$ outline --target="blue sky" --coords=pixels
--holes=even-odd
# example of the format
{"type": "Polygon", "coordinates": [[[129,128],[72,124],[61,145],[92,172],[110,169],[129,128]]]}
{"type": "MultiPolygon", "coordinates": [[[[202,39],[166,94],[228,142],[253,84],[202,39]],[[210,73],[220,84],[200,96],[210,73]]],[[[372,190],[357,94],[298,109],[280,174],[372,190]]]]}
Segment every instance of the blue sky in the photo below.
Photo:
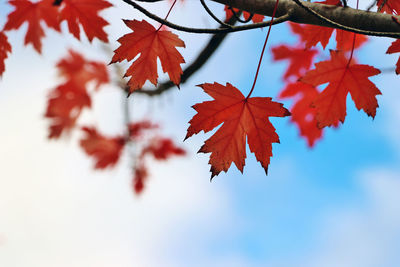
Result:
{"type": "MultiPolygon", "coordinates": [[[[86,40],[81,44],[65,33],[61,36],[51,31],[44,41],[43,55],[37,55],[31,47],[23,47],[25,28],[9,34],[14,52],[6,62],[6,70],[0,83],[0,123],[2,127],[0,166],[0,266],[8,266],[295,266],[399,266],[400,232],[400,167],[400,109],[397,104],[400,94],[397,87],[399,77],[385,73],[372,79],[384,94],[378,97],[380,107],[374,120],[356,110],[350,98],[348,104],[346,122],[337,129],[327,129],[323,140],[311,151],[288,119],[272,119],[282,144],[275,144],[268,177],[249,152],[243,176],[233,165],[227,174],[222,173],[209,183],[208,155],[195,153],[209,134],[198,134],[183,144],[189,152],[188,157],[164,164],[152,163],[151,178],[143,196],[135,198],[130,189],[129,157],[125,154],[117,168],[102,172],[92,171],[92,162],[77,147],[77,136],[55,142],[46,141],[47,122],[43,118],[47,93],[58,83],[53,65],[69,46],[84,51],[88,57],[110,61],[98,42],[91,46],[86,40]]],[[[135,96],[130,101],[134,117],[149,116],[162,123],[166,133],[180,142],[186,134],[187,123],[195,113],[191,106],[208,98],[196,84],[207,82],[231,83],[246,93],[250,87],[266,31],[256,30],[230,36],[209,63],[185,85],[157,99],[135,96]]],[[[113,86],[102,88],[95,98],[94,113],[84,115],[83,121],[95,121],[106,134],[121,132],[123,118],[120,112],[121,94],[113,86]]],[[[270,54],[266,53],[254,95],[275,97],[283,85],[281,78],[286,65],[273,63],[270,54]]],[[[383,55],[391,40],[372,40],[357,54],[360,62],[384,68],[394,66],[398,56],[383,55]]],[[[189,1],[170,15],[171,19],[182,24],[195,16],[191,23],[198,26],[214,25],[205,15],[198,12],[199,4],[189,1]]],[[[105,12],[112,25],[107,28],[113,41],[127,31],[120,18],[140,18],[139,14],[129,8],[116,9],[105,12]]],[[[188,47],[182,52],[188,62],[202,46],[207,37],[187,34],[179,34],[188,47]]],[[[283,42],[291,43],[295,39],[283,24],[272,29],[270,46],[283,42]]],[[[0,24],[4,24],[7,13],[12,9],[0,5],[0,24]]],[[[150,4],[150,8],[158,12],[165,6],[150,4]]],[[[222,15],[221,9],[215,3],[214,7],[222,15]]]]}

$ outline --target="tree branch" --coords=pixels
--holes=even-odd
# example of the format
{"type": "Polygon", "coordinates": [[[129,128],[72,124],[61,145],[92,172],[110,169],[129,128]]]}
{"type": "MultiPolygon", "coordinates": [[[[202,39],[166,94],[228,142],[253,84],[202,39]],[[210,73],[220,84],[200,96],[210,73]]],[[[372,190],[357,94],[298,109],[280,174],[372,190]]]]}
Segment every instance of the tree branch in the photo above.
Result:
{"type": "MultiPolygon", "coordinates": [[[[277,12],[278,17],[291,11],[290,21],[298,23],[309,24],[336,28],[357,29],[359,33],[369,35],[391,37],[396,38],[400,38],[400,26],[394,21],[392,17],[400,19],[400,17],[388,14],[359,10],[348,7],[333,6],[329,6],[321,4],[302,1],[297,1],[301,3],[301,6],[293,0],[280,0],[277,12]],[[312,16],[307,9],[312,10],[326,20],[324,20],[316,16],[312,16]],[[304,5],[308,9],[303,8],[304,5]]],[[[268,16],[271,16],[273,11],[276,0],[211,0],[216,2],[250,12],[268,16]]]]}

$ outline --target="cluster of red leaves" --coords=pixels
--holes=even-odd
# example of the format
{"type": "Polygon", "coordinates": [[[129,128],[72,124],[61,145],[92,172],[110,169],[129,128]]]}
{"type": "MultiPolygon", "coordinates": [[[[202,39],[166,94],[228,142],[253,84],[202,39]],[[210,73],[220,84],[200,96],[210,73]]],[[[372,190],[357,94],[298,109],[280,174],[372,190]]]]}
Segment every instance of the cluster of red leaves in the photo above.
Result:
{"type": "Polygon", "coordinates": [[[150,155],[154,160],[163,161],[175,156],[181,156],[186,154],[185,150],[176,146],[171,139],[163,137],[155,136],[149,137],[149,130],[155,130],[158,126],[153,124],[147,120],[136,122],[128,124],[129,133],[125,136],[106,137],[102,135],[93,127],[82,127],[85,134],[84,139],[81,139],[80,144],[86,154],[94,158],[96,169],[103,169],[109,167],[113,167],[119,160],[125,145],[129,142],[133,142],[139,152],[135,156],[135,162],[132,183],[135,193],[140,194],[143,190],[144,186],[149,174],[147,160],[150,155]]]}
{"type": "MultiPolygon", "coordinates": [[[[282,45],[272,48],[274,61],[289,60],[289,66],[283,78],[287,85],[278,96],[282,99],[294,99],[294,104],[291,109],[292,116],[291,120],[299,127],[300,135],[307,139],[308,144],[311,148],[322,136],[323,128],[327,126],[337,127],[340,122],[344,122],[346,114],[346,97],[350,94],[358,110],[363,109],[368,116],[375,117],[378,105],[376,96],[382,93],[368,78],[381,72],[377,69],[368,65],[357,64],[352,52],[363,45],[368,40],[365,36],[344,31],[320,26],[295,24],[291,23],[291,29],[299,38],[299,43],[293,47],[282,45]],[[315,63],[315,69],[310,69],[312,64],[319,55],[323,55],[321,50],[316,48],[319,42],[324,50],[331,39],[333,31],[336,31],[336,50],[330,50],[330,59],[315,63]],[[324,84],[328,85],[322,90],[317,87],[324,84]]],[[[331,5],[342,5],[340,0],[328,0],[320,3],[331,5]]],[[[389,49],[388,52],[399,52],[393,44],[394,49],[389,49]]]]}
{"type": "MultiPolygon", "coordinates": [[[[68,26],[69,32],[78,39],[80,39],[80,28],[81,26],[90,41],[96,38],[108,43],[107,35],[103,28],[109,23],[97,14],[104,9],[112,6],[107,0],[63,0],[60,6],[54,5],[54,0],[43,0],[32,2],[29,0],[9,0],[8,2],[16,9],[8,15],[7,21],[4,27],[4,31],[15,30],[20,28],[25,22],[29,25],[25,37],[25,45],[30,44],[40,53],[42,48],[42,38],[46,36],[42,24],[43,21],[50,29],[61,32],[61,22],[66,21],[68,26]]],[[[0,60],[2,60],[1,54],[0,60]]]]}
{"type": "MultiPolygon", "coordinates": [[[[65,81],[52,90],[49,96],[47,110],[44,116],[52,121],[49,130],[49,138],[59,138],[64,132],[68,132],[76,127],[78,119],[84,108],[90,108],[92,100],[88,89],[91,85],[97,91],[101,85],[109,83],[109,76],[105,64],[101,62],[87,60],[79,53],[71,50],[66,58],[61,59],[57,65],[60,74],[65,81]]],[[[94,169],[102,169],[116,165],[127,143],[131,142],[142,151],[133,159],[135,163],[133,181],[135,192],[139,193],[142,191],[145,179],[148,177],[146,158],[150,155],[157,160],[166,160],[175,155],[184,155],[185,151],[175,145],[171,139],[155,135],[154,130],[159,127],[147,120],[127,124],[127,134],[112,137],[107,137],[103,135],[95,128],[91,126],[81,126],[84,136],[80,142],[82,148],[88,156],[94,158],[95,162],[94,169]],[[150,138],[149,132],[154,135],[150,138]]]]}

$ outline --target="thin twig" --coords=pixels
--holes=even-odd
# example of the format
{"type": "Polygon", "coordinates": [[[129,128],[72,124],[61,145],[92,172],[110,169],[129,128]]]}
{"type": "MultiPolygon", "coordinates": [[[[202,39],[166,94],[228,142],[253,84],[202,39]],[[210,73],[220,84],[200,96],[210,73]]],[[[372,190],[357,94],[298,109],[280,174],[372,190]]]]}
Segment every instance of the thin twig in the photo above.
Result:
{"type": "Polygon", "coordinates": [[[244,20],[243,21],[240,17],[242,13],[242,11],[237,12],[230,6],[228,7],[229,9],[238,21],[242,23],[248,23],[252,19],[254,14],[251,14],[248,19],[244,20]]]}
{"type": "Polygon", "coordinates": [[[210,16],[217,22],[221,25],[226,27],[227,28],[232,28],[232,25],[230,25],[222,21],[214,15],[214,14],[208,7],[204,0],[200,0],[201,3],[203,7],[210,16]]]}
{"type": "Polygon", "coordinates": [[[369,11],[374,7],[376,6],[377,0],[374,0],[366,10],[369,11]]]}

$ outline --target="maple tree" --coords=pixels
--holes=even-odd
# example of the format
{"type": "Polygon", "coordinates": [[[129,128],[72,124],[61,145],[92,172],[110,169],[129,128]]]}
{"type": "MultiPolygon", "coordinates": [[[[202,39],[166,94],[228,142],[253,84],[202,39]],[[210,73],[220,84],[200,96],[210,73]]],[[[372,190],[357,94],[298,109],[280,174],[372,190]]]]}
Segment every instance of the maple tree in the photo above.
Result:
{"type": "MultiPolygon", "coordinates": [[[[377,95],[382,94],[370,78],[381,73],[376,67],[356,62],[357,50],[370,40],[367,36],[380,36],[400,38],[400,21],[397,15],[400,10],[400,0],[384,0],[372,1],[367,11],[358,8],[358,0],[352,8],[345,0],[310,1],[292,0],[211,0],[219,4],[226,17],[218,18],[204,0],[199,1],[209,16],[220,25],[216,28],[195,28],[175,24],[167,20],[171,11],[178,8],[175,1],[169,1],[170,8],[167,14],[155,14],[142,7],[139,2],[158,2],[162,0],[120,0],[127,5],[141,12],[152,20],[123,20],[130,32],[117,39],[119,45],[110,59],[111,66],[125,61],[129,64],[124,76],[130,78],[126,82],[121,76],[118,82],[113,82],[110,78],[111,67],[104,62],[89,60],[77,51],[71,50],[56,65],[62,80],[49,94],[45,117],[50,121],[49,138],[58,139],[72,131],[80,131],[83,135],[80,142],[83,151],[95,161],[94,169],[103,169],[117,164],[123,151],[132,143],[139,147],[133,158],[133,189],[138,193],[142,192],[149,172],[146,162],[149,157],[158,160],[166,160],[173,156],[185,155],[185,151],[172,141],[158,132],[159,126],[149,120],[133,121],[127,117],[125,131],[117,136],[105,136],[94,125],[79,125],[80,114],[91,109],[94,94],[103,86],[112,83],[126,92],[128,96],[133,93],[157,96],[183,83],[205,64],[228,34],[233,32],[268,27],[266,37],[251,90],[246,97],[238,88],[226,81],[226,85],[216,82],[199,81],[201,89],[214,99],[196,104],[192,107],[197,111],[191,120],[185,139],[202,131],[209,132],[220,126],[198,151],[210,154],[211,178],[223,171],[227,172],[232,163],[243,173],[246,155],[246,142],[266,173],[272,156],[272,143],[279,143],[279,137],[268,118],[290,116],[290,120],[299,127],[300,135],[307,140],[307,144],[312,147],[320,140],[326,127],[337,127],[346,120],[346,98],[349,93],[358,110],[363,110],[368,116],[375,117],[378,106],[377,95]],[[274,96],[252,97],[265,50],[273,25],[286,22],[297,39],[295,44],[281,44],[270,48],[274,61],[284,61],[289,63],[281,79],[287,84],[276,97],[295,101],[289,110],[280,103],[272,100],[274,96]],[[192,63],[186,63],[180,52],[187,45],[179,36],[178,31],[214,35],[192,63]],[[158,82],[160,72],[168,73],[169,81],[158,82]],[[329,45],[335,32],[335,45],[329,45]],[[146,82],[153,84],[155,88],[147,88],[146,82]]],[[[105,43],[112,42],[104,28],[111,23],[101,16],[101,12],[112,7],[111,0],[8,0],[8,4],[13,7],[0,34],[0,76],[5,71],[7,59],[13,51],[7,35],[10,30],[19,30],[23,24],[28,23],[24,44],[32,46],[38,53],[42,53],[42,44],[47,27],[61,34],[65,22],[69,33],[80,41],[83,35],[91,42],[96,39],[105,43]]],[[[400,42],[396,39],[385,52],[390,54],[400,52],[400,42]]],[[[393,71],[400,74],[400,58],[393,71]]]]}

